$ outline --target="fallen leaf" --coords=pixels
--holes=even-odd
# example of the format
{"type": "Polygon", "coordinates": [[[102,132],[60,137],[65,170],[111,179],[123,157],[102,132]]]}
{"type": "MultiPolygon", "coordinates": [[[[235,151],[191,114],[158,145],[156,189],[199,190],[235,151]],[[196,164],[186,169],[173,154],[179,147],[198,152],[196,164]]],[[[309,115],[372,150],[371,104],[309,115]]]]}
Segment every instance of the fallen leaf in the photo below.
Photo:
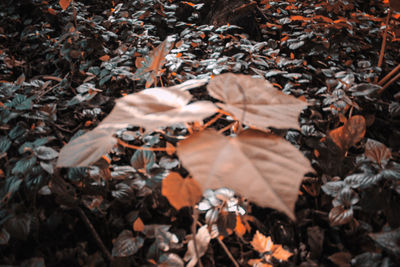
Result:
{"type": "Polygon", "coordinates": [[[135,221],[133,225],[133,230],[139,232],[143,231],[145,228],[145,226],[143,222],[139,216],[135,221]]]}
{"type": "Polygon", "coordinates": [[[305,173],[312,171],[309,161],[293,146],[287,141],[280,137],[257,130],[245,130],[237,138],[229,138],[213,130],[209,129],[193,135],[179,143],[177,153],[183,164],[200,184],[203,190],[227,187],[247,198],[260,206],[273,208],[285,212],[290,218],[295,219],[293,211],[298,194],[299,187],[305,173]]]}
{"type": "Polygon", "coordinates": [[[110,152],[116,143],[117,145],[117,139],[113,137],[115,129],[107,128],[96,128],[84,134],[71,141],[61,149],[56,166],[59,167],[82,167],[89,166],[98,160],[104,155],[110,152]]]}
{"type": "Polygon", "coordinates": [[[344,125],[333,130],[329,132],[329,136],[342,151],[342,152],[346,152],[349,148],[353,146],[360,141],[361,141],[365,134],[366,130],[366,122],[363,116],[357,115],[352,117],[344,123],[344,125]]]}
{"type": "Polygon", "coordinates": [[[60,7],[64,10],[66,10],[70,4],[71,0],[60,0],[59,3],[60,7]]]}
{"type": "Polygon", "coordinates": [[[298,117],[300,113],[308,104],[292,96],[286,95],[278,90],[270,83],[263,79],[253,78],[250,76],[239,74],[226,73],[215,77],[210,82],[207,87],[209,94],[213,97],[223,102],[216,105],[232,114],[238,119],[251,126],[263,129],[266,127],[285,128],[290,128],[299,129],[298,117]]]}
{"type": "Polygon", "coordinates": [[[270,236],[266,237],[257,230],[253,237],[253,239],[250,243],[253,247],[254,249],[260,253],[264,253],[270,251],[274,245],[270,236]]]}
{"type": "Polygon", "coordinates": [[[110,56],[108,55],[104,55],[102,56],[98,59],[104,62],[109,60],[110,58],[110,56]]]}
{"type": "MultiPolygon", "coordinates": [[[[197,232],[196,235],[196,245],[199,258],[200,257],[204,255],[208,248],[209,243],[211,239],[210,233],[209,233],[207,225],[203,225],[205,226],[200,227],[197,232]]],[[[197,264],[198,260],[196,254],[193,240],[188,241],[188,248],[184,256],[184,260],[190,262],[185,266],[188,267],[193,267],[197,264]]]]}
{"type": "Polygon", "coordinates": [[[162,195],[166,197],[173,207],[178,210],[184,207],[188,207],[193,206],[201,200],[202,196],[202,192],[200,187],[194,179],[190,178],[183,179],[180,174],[175,172],[171,172],[166,178],[162,180],[162,195]]]}
{"type": "Polygon", "coordinates": [[[262,234],[257,230],[255,236],[254,234],[253,239],[250,243],[256,251],[261,252],[259,253],[271,252],[272,257],[273,257],[279,260],[286,261],[294,254],[286,250],[280,245],[275,245],[272,241],[271,237],[269,236],[267,237],[262,234]]]}

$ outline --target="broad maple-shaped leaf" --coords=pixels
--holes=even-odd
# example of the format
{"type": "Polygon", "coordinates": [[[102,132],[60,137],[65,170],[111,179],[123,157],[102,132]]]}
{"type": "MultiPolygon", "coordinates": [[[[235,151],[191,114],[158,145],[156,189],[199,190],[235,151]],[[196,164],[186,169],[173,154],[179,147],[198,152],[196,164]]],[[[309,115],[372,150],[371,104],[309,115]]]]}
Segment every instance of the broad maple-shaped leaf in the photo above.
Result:
{"type": "Polygon", "coordinates": [[[89,166],[98,160],[101,156],[110,152],[112,148],[118,141],[112,135],[118,130],[130,126],[138,126],[146,128],[148,130],[153,130],[159,127],[172,125],[178,123],[201,121],[217,112],[217,107],[212,103],[208,101],[200,101],[190,104],[188,104],[192,97],[190,93],[186,91],[182,91],[197,85],[202,85],[204,81],[197,83],[185,83],[168,88],[157,88],[147,89],[140,92],[128,95],[117,100],[114,108],[110,114],[93,130],[75,139],[61,149],[57,165],[59,167],[66,167],[89,166]]]}
{"type": "Polygon", "coordinates": [[[299,187],[305,173],[312,171],[309,161],[293,146],[287,141],[280,137],[257,130],[245,130],[238,137],[230,138],[210,129],[195,134],[180,142],[177,149],[177,153],[183,164],[200,184],[203,190],[228,187],[260,206],[273,208],[285,212],[290,218],[295,219],[293,211],[298,194],[299,187]]]}
{"type": "Polygon", "coordinates": [[[290,256],[292,256],[292,253],[284,249],[281,245],[277,245],[273,243],[271,237],[269,236],[267,237],[262,234],[257,230],[255,235],[254,236],[252,241],[250,242],[254,249],[260,253],[272,252],[271,253],[272,257],[273,257],[279,260],[287,261],[290,256]]]}
{"type": "Polygon", "coordinates": [[[278,90],[269,82],[263,79],[253,78],[247,75],[226,73],[215,77],[210,82],[207,87],[209,94],[213,97],[223,102],[217,104],[223,109],[234,115],[239,120],[243,119],[243,123],[259,128],[271,127],[280,128],[290,128],[299,129],[298,117],[300,113],[308,104],[292,96],[286,95],[278,90]]]}
{"type": "Polygon", "coordinates": [[[180,174],[175,172],[171,172],[166,178],[162,180],[162,195],[165,196],[173,207],[178,210],[184,207],[188,207],[193,206],[201,200],[202,196],[202,191],[198,183],[194,179],[190,178],[183,179],[180,174]]]}
{"type": "Polygon", "coordinates": [[[66,10],[70,4],[71,0],[60,0],[59,3],[60,7],[64,10],[66,10]]]}
{"type": "Polygon", "coordinates": [[[78,137],[71,141],[61,149],[58,159],[57,163],[57,167],[81,167],[88,166],[100,159],[103,155],[108,154],[117,143],[117,139],[113,137],[113,133],[117,130],[112,128],[100,128],[98,127],[78,137]]]}
{"type": "Polygon", "coordinates": [[[349,148],[353,146],[360,141],[361,141],[365,134],[366,130],[366,122],[364,117],[360,115],[357,115],[352,117],[345,122],[343,126],[337,128],[329,132],[329,136],[342,151],[342,152],[346,152],[349,148]]]}
{"type": "Polygon", "coordinates": [[[125,96],[117,100],[114,108],[110,114],[104,119],[99,127],[104,128],[112,127],[121,129],[131,125],[144,127],[148,130],[153,130],[159,127],[166,126],[186,122],[201,121],[217,112],[217,108],[212,102],[206,101],[200,101],[188,104],[192,97],[190,93],[186,91],[179,91],[175,89],[167,88],[153,88],[146,89],[137,93],[125,96]]]}

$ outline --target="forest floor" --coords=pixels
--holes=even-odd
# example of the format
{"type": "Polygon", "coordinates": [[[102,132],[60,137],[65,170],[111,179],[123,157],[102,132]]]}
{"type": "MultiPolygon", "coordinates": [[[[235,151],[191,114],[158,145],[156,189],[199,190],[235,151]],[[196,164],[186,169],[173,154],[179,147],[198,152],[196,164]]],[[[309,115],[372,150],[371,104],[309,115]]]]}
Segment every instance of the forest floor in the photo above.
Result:
{"type": "MultiPolygon", "coordinates": [[[[395,266],[400,260],[400,66],[400,12],[390,11],[386,1],[323,1],[315,0],[293,1],[232,1],[229,14],[219,12],[218,1],[187,1],[167,0],[63,1],[65,10],[60,7],[59,1],[27,0],[3,0],[0,4],[0,265],[5,266],[183,266],[316,266],[395,266]],[[185,102],[180,106],[151,93],[149,97],[160,98],[158,103],[152,102],[126,116],[157,109],[156,119],[164,118],[171,107],[186,108],[189,101],[229,106],[212,91],[211,82],[226,73],[247,74],[224,86],[240,88],[241,92],[230,97],[252,96],[250,90],[237,85],[260,77],[267,80],[292,101],[307,101],[307,108],[295,114],[298,120],[293,127],[244,126],[244,133],[285,139],[311,163],[312,171],[299,173],[301,180],[293,187],[278,190],[295,192],[295,198],[287,206],[257,205],[262,197],[244,189],[242,196],[227,188],[207,190],[190,205],[180,203],[183,191],[166,188],[172,176],[185,191],[193,178],[180,179],[190,174],[197,180],[184,155],[181,140],[190,138],[207,126],[227,136],[245,139],[239,120],[251,124],[251,107],[244,107],[245,114],[242,118],[229,109],[211,118],[208,113],[195,123],[183,123],[185,115],[165,117],[178,123],[167,127],[144,124],[121,123],[122,127],[103,139],[96,136],[71,152],[64,148],[67,143],[85,133],[91,133],[112,110],[117,99],[131,95],[135,97],[146,88],[175,86],[192,79],[189,98],[186,90],[175,100],[185,102]],[[384,35],[386,39],[384,54],[381,48],[384,35]]],[[[286,125],[280,114],[287,113],[282,107],[274,114],[277,125],[286,125]]],[[[280,165],[282,171],[302,168],[280,165]]],[[[232,162],[223,163],[229,170],[237,165],[232,162]]],[[[117,123],[115,112],[107,124],[117,123]]],[[[207,158],[208,154],[197,154],[197,158],[207,158]]],[[[232,175],[232,186],[239,179],[232,175]]],[[[268,166],[256,161],[253,166],[268,166]]],[[[251,184],[252,177],[242,177],[251,184]]],[[[235,155],[225,155],[233,161],[235,155]]],[[[279,171],[273,174],[281,179],[279,171]]]]}

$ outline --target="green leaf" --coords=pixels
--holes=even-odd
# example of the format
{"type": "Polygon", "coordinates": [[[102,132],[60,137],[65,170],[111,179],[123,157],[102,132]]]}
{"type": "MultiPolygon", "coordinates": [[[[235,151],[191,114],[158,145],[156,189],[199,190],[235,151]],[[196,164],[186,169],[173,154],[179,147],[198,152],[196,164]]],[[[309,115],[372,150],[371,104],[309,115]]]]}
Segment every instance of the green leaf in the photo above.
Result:
{"type": "Polygon", "coordinates": [[[29,156],[24,158],[23,158],[17,162],[12,170],[12,174],[16,175],[19,174],[24,174],[36,164],[37,158],[34,156],[29,156]]]}
{"type": "Polygon", "coordinates": [[[53,149],[54,148],[44,146],[40,146],[36,148],[35,147],[34,151],[36,155],[39,159],[46,160],[51,160],[57,158],[58,154],[58,152],[53,149]]]}
{"type": "Polygon", "coordinates": [[[138,170],[145,169],[146,173],[150,171],[151,167],[154,165],[155,161],[155,156],[154,152],[150,151],[140,150],[136,150],[132,157],[131,158],[130,162],[133,167],[138,170]]]}
{"type": "Polygon", "coordinates": [[[11,141],[5,136],[0,136],[0,153],[4,153],[7,152],[7,151],[11,145],[11,141]]]}
{"type": "Polygon", "coordinates": [[[115,240],[113,246],[112,252],[112,256],[117,257],[127,257],[133,255],[142,247],[144,243],[144,239],[143,238],[139,236],[137,237],[133,237],[133,235],[132,231],[128,230],[123,230],[115,240]]]}

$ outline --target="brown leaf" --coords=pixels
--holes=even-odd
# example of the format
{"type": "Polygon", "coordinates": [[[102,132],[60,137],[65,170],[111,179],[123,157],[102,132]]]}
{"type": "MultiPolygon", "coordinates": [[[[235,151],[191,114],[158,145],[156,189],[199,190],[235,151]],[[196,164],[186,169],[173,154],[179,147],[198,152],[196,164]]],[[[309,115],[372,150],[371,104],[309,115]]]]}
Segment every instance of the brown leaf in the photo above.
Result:
{"type": "Polygon", "coordinates": [[[245,124],[263,129],[266,127],[285,128],[290,128],[299,129],[298,117],[300,113],[308,104],[292,96],[286,95],[274,88],[272,84],[263,79],[253,78],[247,75],[226,73],[215,77],[210,82],[207,87],[209,94],[213,97],[224,102],[217,105],[232,114],[238,119],[242,119],[245,124]]]}
{"type": "Polygon", "coordinates": [[[352,117],[344,123],[344,125],[333,130],[329,132],[329,136],[343,152],[346,152],[349,148],[353,146],[360,141],[361,141],[365,134],[366,130],[366,123],[364,117],[360,115],[357,115],[352,117]]]}
{"type": "Polygon", "coordinates": [[[247,130],[243,132],[236,138],[229,138],[222,135],[213,130],[205,130],[190,137],[180,142],[177,149],[177,153],[183,164],[200,184],[203,189],[215,189],[223,187],[228,187],[260,206],[274,208],[284,212],[291,218],[295,219],[293,211],[298,194],[298,189],[305,173],[312,171],[309,161],[297,149],[284,139],[274,135],[255,130],[247,130]]]}
{"type": "Polygon", "coordinates": [[[66,10],[70,4],[71,0],[60,0],[59,3],[60,7],[64,10],[66,10]]]}
{"type": "Polygon", "coordinates": [[[111,150],[117,142],[117,139],[113,137],[115,129],[105,128],[96,128],[91,131],[84,134],[71,141],[61,149],[58,159],[57,163],[57,167],[69,167],[88,166],[92,164],[98,160],[104,155],[110,152],[111,150]]]}
{"type": "Polygon", "coordinates": [[[274,245],[273,252],[272,256],[277,259],[279,260],[286,261],[294,254],[286,250],[280,245],[274,245]]]}
{"type": "Polygon", "coordinates": [[[148,131],[159,127],[172,125],[177,123],[197,121],[201,121],[205,118],[210,116],[217,112],[217,107],[212,103],[208,101],[198,101],[191,104],[187,104],[191,98],[190,92],[184,91],[179,91],[175,89],[167,88],[151,88],[132,94],[125,96],[117,100],[114,108],[110,114],[103,120],[100,127],[124,128],[130,125],[145,127],[148,131]]]}
{"type": "Polygon", "coordinates": [[[329,213],[329,219],[331,226],[336,226],[346,224],[350,222],[353,218],[353,208],[347,209],[343,206],[341,204],[340,206],[333,207],[329,213]]]}
{"type": "Polygon", "coordinates": [[[146,71],[152,71],[156,72],[157,75],[159,71],[160,71],[163,64],[164,64],[166,55],[168,55],[169,52],[172,48],[174,44],[174,40],[172,36],[168,36],[162,43],[153,50],[150,54],[151,61],[149,63],[146,68],[146,71]]]}
{"type": "Polygon", "coordinates": [[[194,179],[190,178],[183,179],[180,174],[175,172],[171,172],[166,178],[162,180],[162,195],[166,197],[173,207],[178,210],[184,207],[189,207],[194,205],[199,202],[202,197],[202,192],[200,187],[194,179]]]}
{"type": "Polygon", "coordinates": [[[382,162],[386,162],[392,157],[390,149],[385,146],[384,144],[372,139],[367,139],[367,141],[365,145],[365,155],[372,160],[376,162],[380,165],[382,165],[382,162]]]}

